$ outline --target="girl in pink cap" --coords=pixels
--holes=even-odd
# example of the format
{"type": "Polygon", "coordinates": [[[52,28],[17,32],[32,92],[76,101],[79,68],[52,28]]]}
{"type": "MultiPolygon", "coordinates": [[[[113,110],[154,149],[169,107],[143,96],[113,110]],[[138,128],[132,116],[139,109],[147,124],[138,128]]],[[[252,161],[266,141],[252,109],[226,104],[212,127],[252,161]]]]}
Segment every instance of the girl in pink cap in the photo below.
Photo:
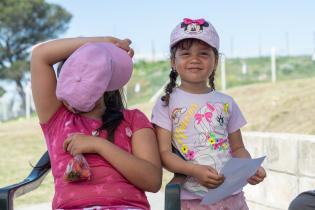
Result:
{"type": "Polygon", "coordinates": [[[125,68],[117,62],[117,57],[107,57],[121,53],[111,46],[101,43],[114,43],[133,57],[133,51],[129,46],[131,42],[127,39],[121,40],[111,37],[83,37],[48,41],[35,46],[32,51],[31,70],[32,90],[38,116],[45,138],[51,162],[51,166],[55,187],[55,192],[52,204],[52,209],[141,210],[149,210],[150,206],[144,192],[146,191],[157,192],[161,185],[161,166],[156,139],[151,124],[144,114],[138,110],[129,110],[124,108],[124,104],[119,89],[126,82],[126,78],[123,82],[117,73],[125,68]],[[68,163],[73,157],[83,153],[92,174],[90,180],[75,182],[70,182],[64,179],[64,174],[68,163]],[[64,75],[60,79],[60,90],[56,97],[56,87],[57,81],[52,65],[67,59],[61,71],[64,75]],[[102,57],[103,53],[108,56],[102,57]],[[65,107],[63,102],[67,102],[65,107]],[[106,70],[105,74],[102,69],[106,70]]]}
{"type": "MultiPolygon", "coordinates": [[[[214,78],[219,56],[219,37],[215,29],[210,23],[203,19],[194,20],[186,18],[172,30],[170,41],[171,63],[170,81],[165,88],[165,95],[157,101],[152,113],[152,122],[156,128],[161,158],[164,167],[172,172],[187,175],[181,187],[181,208],[185,210],[227,210],[248,210],[242,188],[222,200],[210,205],[202,205],[201,200],[209,190],[216,188],[224,182],[224,178],[220,171],[224,165],[231,157],[250,158],[250,155],[244,146],[240,129],[246,122],[238,106],[232,97],[215,90],[214,78]],[[180,155],[172,153],[172,147],[176,148],[180,155]],[[179,87],[176,82],[178,75],[181,79],[179,87]]],[[[259,184],[267,175],[261,166],[256,173],[247,180],[249,184],[259,184]]]]}

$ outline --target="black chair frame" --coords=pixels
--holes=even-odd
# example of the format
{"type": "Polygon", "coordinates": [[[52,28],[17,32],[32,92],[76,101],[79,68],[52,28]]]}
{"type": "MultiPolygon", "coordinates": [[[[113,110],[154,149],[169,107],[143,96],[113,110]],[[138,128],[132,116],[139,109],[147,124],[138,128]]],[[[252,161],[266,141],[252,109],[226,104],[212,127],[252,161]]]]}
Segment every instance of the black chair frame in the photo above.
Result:
{"type": "Polygon", "coordinates": [[[43,180],[50,170],[51,166],[50,165],[50,159],[48,153],[49,152],[45,152],[32,170],[30,174],[22,181],[18,183],[2,188],[0,188],[0,209],[3,210],[13,210],[13,199],[21,196],[39,187],[43,180]]]}

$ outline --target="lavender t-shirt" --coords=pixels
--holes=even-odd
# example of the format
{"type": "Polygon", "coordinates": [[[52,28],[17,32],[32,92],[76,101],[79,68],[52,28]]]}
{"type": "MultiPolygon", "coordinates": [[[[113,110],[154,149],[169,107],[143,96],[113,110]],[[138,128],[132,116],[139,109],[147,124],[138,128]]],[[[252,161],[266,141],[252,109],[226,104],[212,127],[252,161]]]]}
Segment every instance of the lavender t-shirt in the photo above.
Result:
{"type": "MultiPolygon", "coordinates": [[[[186,160],[197,164],[210,165],[218,171],[220,171],[226,162],[231,158],[230,147],[228,140],[228,135],[236,131],[247,123],[239,108],[232,97],[216,91],[212,91],[204,94],[194,94],[186,92],[176,87],[170,97],[169,105],[165,107],[163,102],[159,98],[153,109],[152,116],[152,123],[171,132],[172,134],[172,145],[176,147],[186,160]]],[[[203,187],[193,178],[188,178],[183,188],[199,197],[203,196],[208,190],[203,187]]]]}

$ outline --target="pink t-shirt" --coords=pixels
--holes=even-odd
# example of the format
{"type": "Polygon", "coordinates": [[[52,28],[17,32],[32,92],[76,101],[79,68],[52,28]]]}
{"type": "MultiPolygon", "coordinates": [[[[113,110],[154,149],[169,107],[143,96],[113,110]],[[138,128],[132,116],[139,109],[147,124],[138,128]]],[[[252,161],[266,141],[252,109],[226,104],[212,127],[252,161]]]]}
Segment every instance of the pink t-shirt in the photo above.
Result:
{"type": "MultiPolygon", "coordinates": [[[[146,210],[150,208],[145,193],[141,190],[132,184],[109,163],[103,158],[96,154],[84,154],[92,173],[92,177],[90,181],[86,181],[71,183],[64,181],[63,177],[66,167],[72,156],[63,150],[63,143],[69,134],[74,133],[81,133],[92,136],[92,132],[101,126],[101,121],[69,112],[64,106],[61,106],[48,122],[41,125],[46,141],[51,162],[51,167],[55,185],[55,192],[52,204],[52,209],[78,209],[93,206],[122,206],[135,207],[146,210]]],[[[144,114],[138,110],[123,110],[124,119],[116,129],[114,136],[116,146],[132,154],[132,149],[131,138],[133,133],[142,128],[152,128],[151,124],[144,114]]],[[[107,131],[101,131],[98,137],[107,138],[107,131]]]]}

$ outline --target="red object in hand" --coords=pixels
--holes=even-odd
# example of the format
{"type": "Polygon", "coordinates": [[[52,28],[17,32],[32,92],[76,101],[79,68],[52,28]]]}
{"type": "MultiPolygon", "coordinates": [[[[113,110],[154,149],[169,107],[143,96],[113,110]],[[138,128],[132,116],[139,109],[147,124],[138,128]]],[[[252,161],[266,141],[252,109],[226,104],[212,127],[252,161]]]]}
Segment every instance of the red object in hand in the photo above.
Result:
{"type": "Polygon", "coordinates": [[[86,160],[83,155],[76,155],[70,160],[67,166],[64,176],[64,180],[68,182],[85,181],[90,180],[91,178],[91,172],[88,164],[86,160]]]}

